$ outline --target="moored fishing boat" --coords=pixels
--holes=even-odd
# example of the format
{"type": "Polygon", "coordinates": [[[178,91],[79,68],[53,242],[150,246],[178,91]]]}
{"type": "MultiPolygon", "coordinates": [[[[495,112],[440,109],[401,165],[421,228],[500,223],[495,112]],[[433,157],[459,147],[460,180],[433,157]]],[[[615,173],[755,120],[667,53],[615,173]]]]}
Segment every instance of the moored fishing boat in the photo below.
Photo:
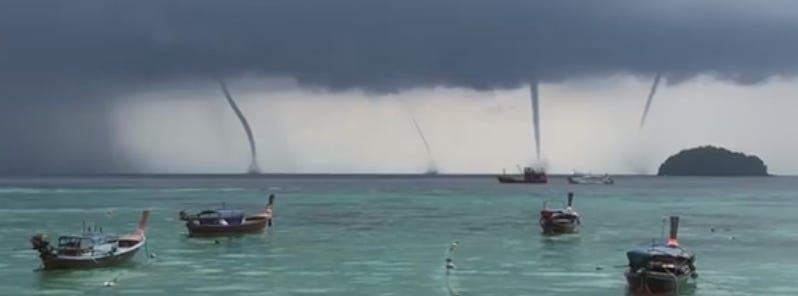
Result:
{"type": "Polygon", "coordinates": [[[542,171],[537,171],[530,167],[525,167],[520,175],[509,175],[503,174],[497,177],[500,183],[511,184],[544,184],[548,182],[548,179],[546,173],[542,171]]]}
{"type": "Polygon", "coordinates": [[[548,207],[548,203],[544,202],[543,208],[540,212],[540,217],[539,222],[544,234],[560,234],[577,232],[581,223],[580,214],[573,209],[573,193],[568,193],[567,207],[559,209],[553,209],[548,207]]]}
{"type": "Polygon", "coordinates": [[[698,276],[694,265],[695,255],[681,247],[677,238],[679,221],[679,217],[673,216],[670,220],[670,234],[666,243],[654,243],[650,246],[637,248],[627,252],[627,257],[629,261],[625,274],[630,292],[635,295],[664,294],[677,294],[691,284],[691,280],[698,276]]]}
{"type": "Polygon", "coordinates": [[[36,234],[30,240],[33,249],[38,251],[44,270],[61,269],[106,267],[127,261],[135,256],[139,249],[146,244],[145,230],[150,212],[146,210],[142,212],[137,230],[131,234],[119,235],[103,232],[101,228],[96,227],[88,228],[84,227],[82,233],[75,235],[67,235],[59,237],[56,246],[51,246],[45,234],[36,234]]]}
{"type": "Polygon", "coordinates": [[[607,174],[603,175],[581,174],[575,173],[567,178],[570,184],[591,185],[610,185],[614,184],[614,179],[607,174]]]}
{"type": "Polygon", "coordinates": [[[258,214],[247,216],[243,210],[220,208],[222,209],[206,210],[202,211],[196,214],[189,214],[185,211],[180,211],[180,219],[186,222],[186,226],[189,232],[189,236],[196,237],[204,237],[232,235],[262,232],[267,227],[272,226],[273,214],[273,208],[275,196],[270,194],[267,206],[258,214]]]}

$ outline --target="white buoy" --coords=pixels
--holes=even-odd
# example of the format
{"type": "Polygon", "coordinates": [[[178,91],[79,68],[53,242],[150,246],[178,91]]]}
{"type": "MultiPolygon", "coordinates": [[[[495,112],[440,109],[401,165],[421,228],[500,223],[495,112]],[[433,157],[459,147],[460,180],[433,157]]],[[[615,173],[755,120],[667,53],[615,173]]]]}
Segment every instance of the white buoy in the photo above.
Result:
{"type": "Polygon", "coordinates": [[[106,287],[113,287],[115,284],[115,282],[113,281],[107,281],[102,284],[106,287]]]}

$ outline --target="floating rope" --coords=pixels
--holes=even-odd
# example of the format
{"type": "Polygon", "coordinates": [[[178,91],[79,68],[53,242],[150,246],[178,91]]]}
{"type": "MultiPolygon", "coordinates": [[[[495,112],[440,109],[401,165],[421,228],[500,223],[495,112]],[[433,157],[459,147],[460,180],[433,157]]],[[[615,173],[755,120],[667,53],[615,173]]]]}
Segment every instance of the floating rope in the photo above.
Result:
{"type": "Polygon", "coordinates": [[[460,294],[452,288],[450,281],[450,276],[452,272],[455,268],[453,257],[456,249],[459,243],[458,241],[453,241],[450,245],[447,251],[447,255],[445,261],[445,284],[450,296],[460,296],[460,294]]]}

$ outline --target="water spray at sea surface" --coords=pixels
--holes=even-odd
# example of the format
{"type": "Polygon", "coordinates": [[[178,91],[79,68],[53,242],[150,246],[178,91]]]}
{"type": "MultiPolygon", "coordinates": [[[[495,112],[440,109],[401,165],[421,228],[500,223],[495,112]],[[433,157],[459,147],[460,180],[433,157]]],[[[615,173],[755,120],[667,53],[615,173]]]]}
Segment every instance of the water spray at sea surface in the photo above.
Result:
{"type": "Polygon", "coordinates": [[[437,174],[438,169],[433,156],[430,145],[420,125],[419,124],[411,107],[405,100],[401,100],[403,103],[420,138],[423,143],[428,159],[428,167],[426,173],[429,174],[437,174]]]}

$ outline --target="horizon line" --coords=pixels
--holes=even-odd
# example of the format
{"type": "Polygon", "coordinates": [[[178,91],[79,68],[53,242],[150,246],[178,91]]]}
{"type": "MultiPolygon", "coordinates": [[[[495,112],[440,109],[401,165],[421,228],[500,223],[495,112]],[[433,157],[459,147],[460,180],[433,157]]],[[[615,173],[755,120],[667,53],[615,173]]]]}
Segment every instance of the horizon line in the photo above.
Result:
{"type": "MultiPolygon", "coordinates": [[[[0,174],[0,178],[58,178],[81,177],[129,177],[133,178],[162,177],[171,177],[175,178],[186,177],[202,178],[203,177],[226,177],[249,178],[276,177],[381,177],[414,178],[420,177],[435,178],[458,177],[494,177],[502,175],[494,173],[440,173],[436,174],[420,173],[254,173],[148,173],[53,173],[51,174],[0,174]]],[[[663,176],[656,174],[608,174],[613,177],[765,177],[767,176],[663,176]]],[[[564,177],[573,176],[573,174],[558,173],[556,174],[547,174],[551,177],[564,177]]],[[[769,174],[767,177],[781,177],[798,176],[798,175],[781,175],[769,174]]],[[[514,173],[509,175],[519,175],[514,173]]]]}

